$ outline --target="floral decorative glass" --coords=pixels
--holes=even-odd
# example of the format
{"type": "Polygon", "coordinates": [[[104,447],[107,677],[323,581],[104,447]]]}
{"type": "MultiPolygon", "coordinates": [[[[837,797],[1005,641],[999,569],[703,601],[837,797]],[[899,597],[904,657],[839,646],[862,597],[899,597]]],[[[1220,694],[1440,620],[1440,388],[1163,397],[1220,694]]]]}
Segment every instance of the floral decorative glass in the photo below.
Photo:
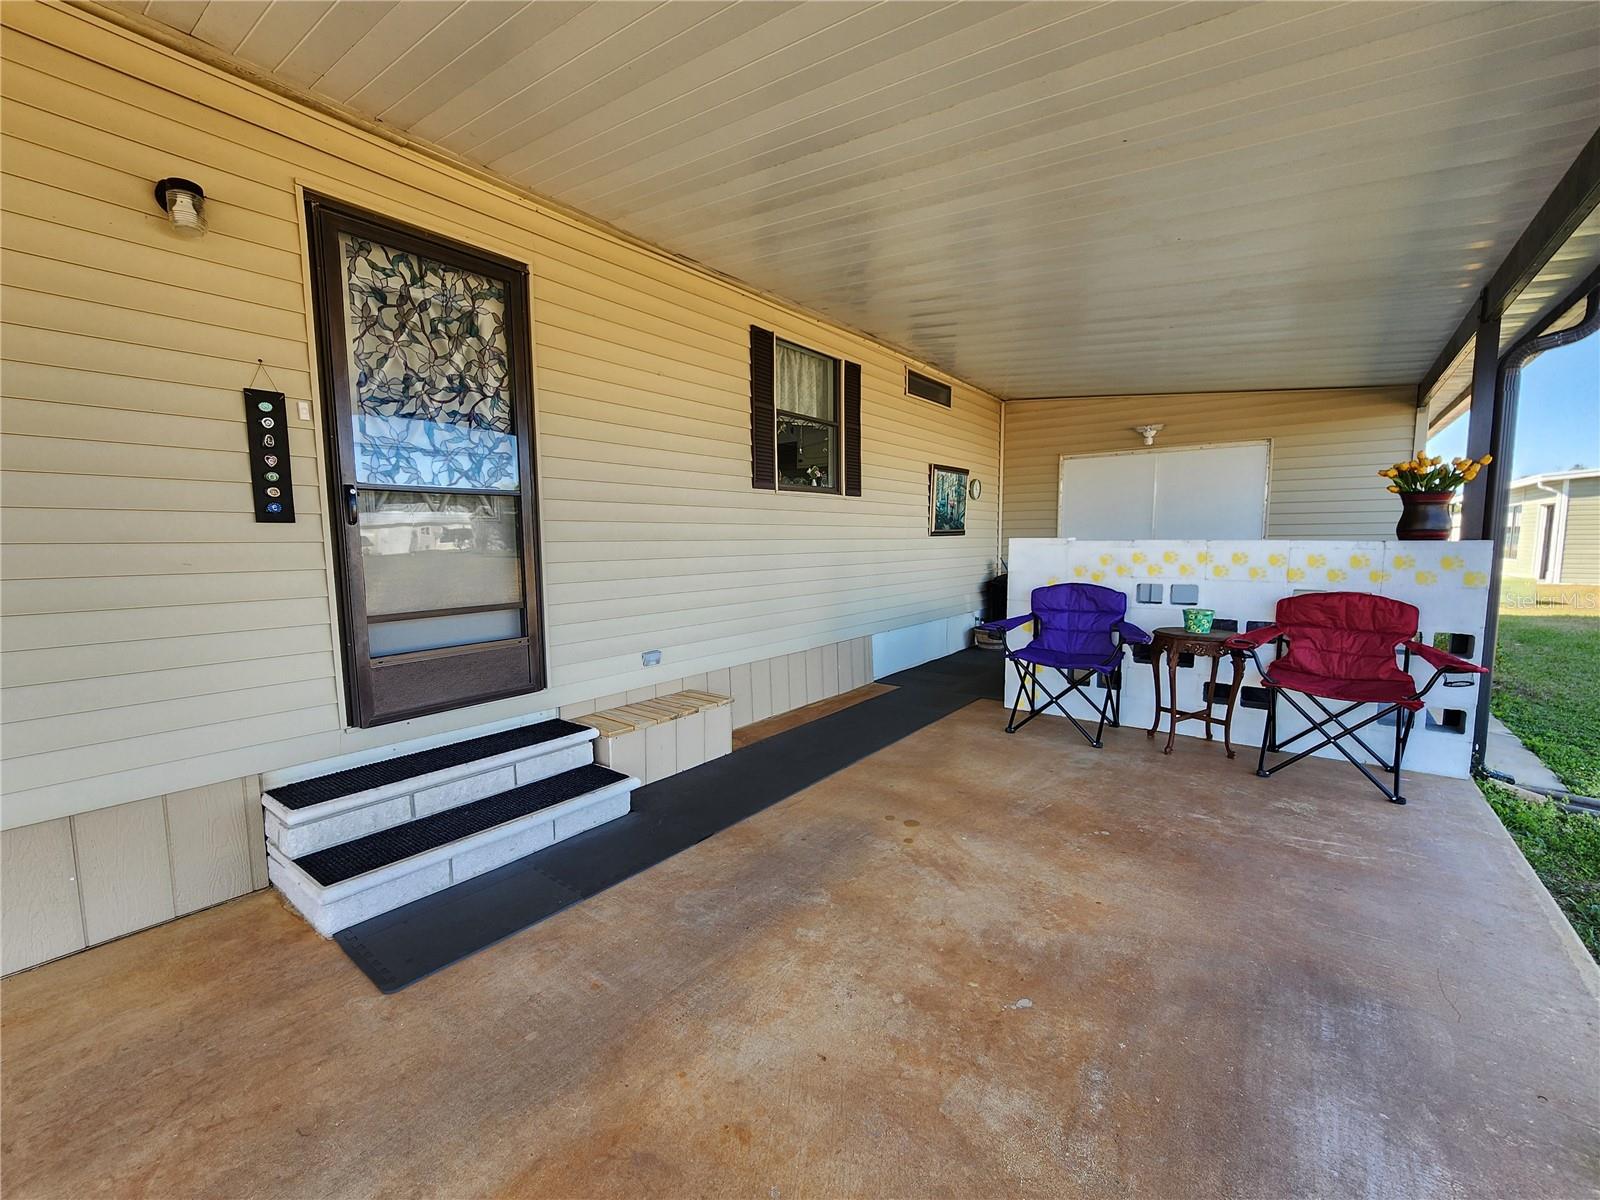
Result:
{"type": "Polygon", "coordinates": [[[507,342],[505,285],[502,281],[343,232],[339,239],[345,279],[344,300],[354,406],[354,446],[358,481],[362,484],[514,491],[519,487],[517,444],[513,426],[511,368],[507,342]]]}

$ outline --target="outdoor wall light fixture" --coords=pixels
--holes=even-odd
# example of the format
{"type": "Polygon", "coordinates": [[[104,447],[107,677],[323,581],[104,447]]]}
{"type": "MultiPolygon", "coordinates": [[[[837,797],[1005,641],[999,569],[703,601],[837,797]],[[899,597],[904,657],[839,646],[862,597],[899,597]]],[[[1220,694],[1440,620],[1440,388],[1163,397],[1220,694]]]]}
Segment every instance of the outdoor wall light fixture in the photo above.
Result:
{"type": "Polygon", "coordinates": [[[172,177],[160,180],[155,185],[154,192],[156,200],[167,216],[174,231],[185,237],[199,237],[206,231],[205,198],[203,190],[197,183],[181,178],[172,177]]]}
{"type": "Polygon", "coordinates": [[[982,493],[982,485],[981,480],[974,478],[969,482],[968,493],[971,499],[976,500],[980,498],[982,493]]]}
{"type": "Polygon", "coordinates": [[[1140,426],[1133,427],[1133,431],[1142,436],[1144,446],[1152,446],[1158,433],[1164,429],[1164,424],[1148,424],[1140,426]]]}

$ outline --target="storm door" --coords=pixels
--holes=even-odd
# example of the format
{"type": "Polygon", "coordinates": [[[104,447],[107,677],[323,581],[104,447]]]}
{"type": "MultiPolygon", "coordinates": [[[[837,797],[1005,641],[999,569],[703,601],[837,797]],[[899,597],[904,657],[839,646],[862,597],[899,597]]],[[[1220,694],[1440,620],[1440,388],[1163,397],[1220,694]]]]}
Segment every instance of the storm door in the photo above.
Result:
{"type": "Polygon", "coordinates": [[[539,567],[526,269],[515,263],[316,198],[308,201],[336,548],[351,723],[366,726],[540,689],[545,685],[538,580],[539,567]]]}

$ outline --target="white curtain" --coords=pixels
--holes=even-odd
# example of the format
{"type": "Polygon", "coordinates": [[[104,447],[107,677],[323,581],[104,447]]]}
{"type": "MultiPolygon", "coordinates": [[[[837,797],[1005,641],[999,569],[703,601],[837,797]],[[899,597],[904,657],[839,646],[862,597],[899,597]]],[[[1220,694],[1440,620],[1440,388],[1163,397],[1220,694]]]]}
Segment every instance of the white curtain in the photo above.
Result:
{"type": "Polygon", "coordinates": [[[834,374],[835,362],[830,358],[779,342],[776,348],[776,407],[780,410],[829,422],[835,421],[834,374]]]}

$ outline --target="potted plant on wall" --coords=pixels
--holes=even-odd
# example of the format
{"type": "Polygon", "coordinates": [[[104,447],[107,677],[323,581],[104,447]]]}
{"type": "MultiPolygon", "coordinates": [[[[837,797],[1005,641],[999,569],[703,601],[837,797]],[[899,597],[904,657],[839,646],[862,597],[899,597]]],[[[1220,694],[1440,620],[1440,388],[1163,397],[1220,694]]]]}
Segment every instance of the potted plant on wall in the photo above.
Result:
{"type": "Polygon", "coordinates": [[[1476,478],[1481,469],[1492,461],[1492,455],[1485,454],[1480,459],[1456,458],[1446,466],[1442,458],[1420,453],[1411,460],[1395,464],[1377,473],[1391,481],[1387,490],[1400,496],[1404,510],[1396,527],[1396,537],[1402,540],[1447,540],[1451,532],[1450,506],[1458,488],[1476,478]]]}

